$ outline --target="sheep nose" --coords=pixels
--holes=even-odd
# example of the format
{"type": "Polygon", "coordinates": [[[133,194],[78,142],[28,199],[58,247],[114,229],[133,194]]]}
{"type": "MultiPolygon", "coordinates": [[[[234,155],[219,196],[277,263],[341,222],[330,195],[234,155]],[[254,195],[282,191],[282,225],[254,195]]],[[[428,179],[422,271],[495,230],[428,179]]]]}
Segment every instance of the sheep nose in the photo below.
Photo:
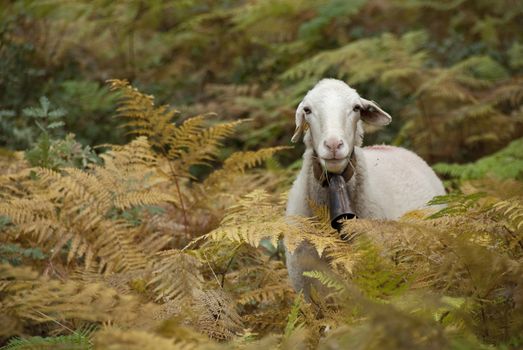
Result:
{"type": "Polygon", "coordinates": [[[344,143],[343,140],[339,139],[340,138],[332,137],[334,138],[330,138],[324,141],[324,146],[330,150],[334,152],[342,147],[344,143]]]}

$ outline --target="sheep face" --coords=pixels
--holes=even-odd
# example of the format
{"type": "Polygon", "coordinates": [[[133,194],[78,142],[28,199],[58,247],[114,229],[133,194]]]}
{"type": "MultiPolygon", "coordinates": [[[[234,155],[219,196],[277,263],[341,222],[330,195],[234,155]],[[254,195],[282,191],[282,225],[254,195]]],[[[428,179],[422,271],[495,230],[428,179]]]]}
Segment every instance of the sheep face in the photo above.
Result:
{"type": "Polygon", "coordinates": [[[323,79],[311,90],[307,94],[298,107],[296,113],[296,131],[291,141],[297,142],[305,129],[305,125],[309,125],[309,140],[317,155],[320,163],[325,170],[332,173],[342,173],[347,166],[354,147],[361,144],[361,139],[363,134],[360,120],[375,125],[386,125],[390,123],[391,117],[373,102],[360,97],[356,91],[340,80],[330,79],[323,79]]]}

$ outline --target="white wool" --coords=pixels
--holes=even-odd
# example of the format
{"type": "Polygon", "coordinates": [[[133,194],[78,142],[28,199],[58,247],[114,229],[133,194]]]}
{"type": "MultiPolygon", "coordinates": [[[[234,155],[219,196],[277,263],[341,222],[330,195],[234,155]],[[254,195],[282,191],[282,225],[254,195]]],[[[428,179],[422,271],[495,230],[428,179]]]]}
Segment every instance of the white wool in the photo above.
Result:
{"type": "MultiPolygon", "coordinates": [[[[332,79],[323,79],[307,95],[298,108],[296,119],[298,134],[300,125],[298,112],[306,106],[317,113],[308,120],[310,128],[305,134],[304,141],[306,148],[301,169],[289,193],[286,215],[312,216],[312,211],[308,204],[311,201],[321,205],[328,205],[328,192],[315,178],[313,172],[314,152],[322,157],[321,142],[315,139],[322,139],[324,132],[334,133],[349,146],[348,155],[353,151],[356,162],[354,176],[348,181],[349,197],[356,215],[360,218],[389,219],[397,219],[408,211],[426,206],[428,201],[434,197],[445,193],[443,185],[434,172],[425,161],[412,152],[403,148],[388,146],[375,146],[360,148],[363,135],[359,113],[351,113],[354,103],[371,102],[361,98],[356,91],[341,81],[332,79]],[[337,128],[329,128],[329,124],[335,124],[337,128]],[[340,121],[341,117],[350,121],[340,121]]],[[[303,276],[303,271],[318,270],[328,271],[328,266],[318,255],[313,247],[304,241],[292,254],[287,253],[287,266],[292,284],[297,291],[302,290],[308,299],[311,280],[303,276]]],[[[373,104],[380,116],[360,117],[365,121],[381,125],[387,124],[386,117],[390,122],[390,116],[373,104]]]]}

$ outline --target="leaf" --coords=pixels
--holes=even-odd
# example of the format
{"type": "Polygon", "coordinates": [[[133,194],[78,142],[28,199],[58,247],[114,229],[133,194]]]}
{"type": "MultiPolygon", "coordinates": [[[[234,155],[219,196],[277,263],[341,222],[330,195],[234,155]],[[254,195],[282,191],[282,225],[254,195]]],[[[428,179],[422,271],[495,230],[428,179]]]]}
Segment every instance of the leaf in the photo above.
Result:
{"type": "Polygon", "coordinates": [[[47,128],[50,129],[55,129],[61,127],[62,127],[66,124],[62,121],[56,121],[58,122],[53,122],[47,125],[47,128]]]}

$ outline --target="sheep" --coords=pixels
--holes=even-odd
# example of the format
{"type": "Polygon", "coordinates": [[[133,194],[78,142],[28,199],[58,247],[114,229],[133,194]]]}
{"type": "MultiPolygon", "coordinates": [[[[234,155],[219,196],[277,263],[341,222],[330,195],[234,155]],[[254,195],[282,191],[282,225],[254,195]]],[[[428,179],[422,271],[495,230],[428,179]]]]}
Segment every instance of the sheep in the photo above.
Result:
{"type": "MultiPolygon", "coordinates": [[[[296,144],[304,133],[305,150],[301,169],[289,192],[286,212],[286,216],[312,216],[312,211],[309,205],[311,201],[320,205],[328,205],[328,195],[322,175],[326,172],[343,175],[346,181],[350,200],[357,217],[379,219],[397,219],[408,211],[425,206],[431,198],[445,193],[443,185],[434,172],[419,156],[404,148],[381,145],[377,146],[362,147],[363,135],[362,121],[372,125],[385,126],[391,122],[391,116],[380,108],[375,102],[360,97],[358,93],[344,82],[334,79],[322,79],[310,90],[297,108],[295,117],[296,129],[291,141],[296,144]]],[[[295,290],[303,292],[305,297],[310,301],[311,283],[317,289],[324,289],[310,278],[303,276],[303,272],[313,270],[330,271],[327,262],[319,256],[310,243],[304,241],[292,252],[286,251],[286,258],[289,277],[295,290]]]]}

